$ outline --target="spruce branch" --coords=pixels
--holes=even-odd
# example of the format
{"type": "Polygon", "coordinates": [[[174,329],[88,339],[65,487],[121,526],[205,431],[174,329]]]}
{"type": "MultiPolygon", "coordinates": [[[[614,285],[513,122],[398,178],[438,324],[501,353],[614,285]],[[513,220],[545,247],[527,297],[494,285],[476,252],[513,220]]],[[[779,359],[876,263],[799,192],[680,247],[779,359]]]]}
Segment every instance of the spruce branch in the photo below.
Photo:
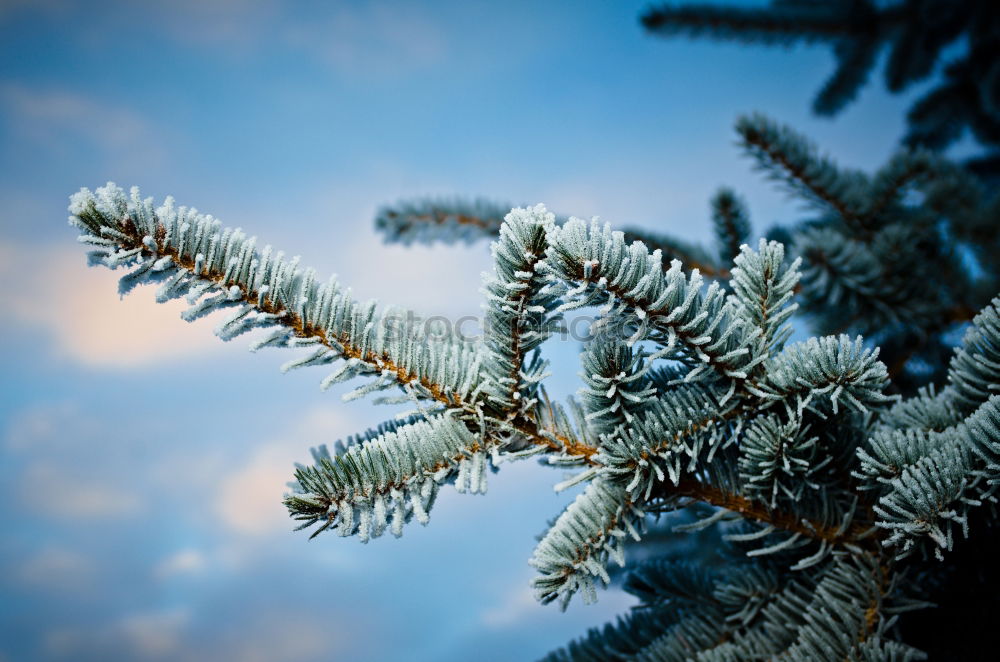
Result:
{"type": "Polygon", "coordinates": [[[375,225],[389,243],[492,240],[493,270],[484,276],[485,335],[475,343],[394,326],[407,311],[358,302],[334,280],[319,282],[314,272],[197,211],[127,195],[114,185],[73,195],[71,222],[93,248],[91,263],[131,269],[119,282],[122,295],[143,283],[158,284],[157,301],[188,297],[188,321],[225,308],[230,314],[216,331],[225,340],[260,329],[252,347],[304,347],[311,351],[284,368],[337,364],[322,386],[366,378],[346,399],[397,388],[418,410],[317,451],[310,466],[298,465],[285,506],[301,527],[369,540],[390,531],[398,536],[411,519],[426,524],[441,487],[482,494],[499,463],[533,456],[577,472],[555,487],[584,489],[550,525],[531,557],[537,599],[566,606],[576,592],[592,603],[598,586],[614,580],[608,562],[626,565],[626,539],[641,540],[652,516],[678,516],[684,523],[663,536],[671,544],[688,531],[711,531],[720,563],[677,564],[666,555],[632,570],[624,585],[641,603],[631,614],[549,656],[549,660],[916,660],[921,653],[891,638],[895,613],[921,605],[905,598],[917,559],[943,558],[967,535],[977,515],[995,507],[1000,479],[1000,301],[1000,242],[996,231],[1000,200],[988,181],[995,154],[961,166],[925,150],[945,148],[968,127],[984,145],[1000,145],[999,14],[977,0],[888,2],[790,0],[767,9],[655,8],[642,19],[650,32],[698,34],[763,43],[824,42],[832,44],[838,67],[813,104],[819,114],[835,114],[854,98],[886,47],[886,85],[896,91],[931,74],[943,48],[965,34],[968,48],[911,111],[908,145],[872,175],[839,166],[802,135],[759,114],[737,123],[744,148],[770,177],[810,206],[810,218],[779,231],[787,245],[762,240],[752,248],[749,215],[744,201],[725,188],[710,201],[717,246],[710,251],[649,229],[617,232],[596,222],[557,218],[543,207],[513,208],[483,200],[418,200],[380,209],[375,225]],[[563,312],[586,306],[599,312],[582,352],[579,399],[557,404],[546,395],[547,363],[540,352],[563,312]],[[788,345],[797,294],[814,321],[817,337],[788,345]],[[960,348],[947,354],[967,322],[960,348]]]}
{"type": "Polygon", "coordinates": [[[362,542],[381,535],[389,526],[396,537],[401,536],[403,524],[412,517],[426,525],[440,484],[454,482],[459,492],[482,493],[486,491],[487,441],[477,439],[461,421],[448,413],[382,430],[351,445],[335,456],[321,451],[314,466],[297,468],[295,492],[284,499],[292,518],[304,522],[300,528],[321,524],[311,536],[315,536],[335,523],[341,536],[357,534],[362,542]]]}
{"type": "MultiPolygon", "coordinates": [[[[735,192],[728,188],[722,188],[711,198],[712,219],[722,263],[728,263],[735,259],[740,253],[740,247],[749,240],[751,229],[749,215],[745,202],[735,192]]],[[[692,269],[696,265],[689,265],[692,269]]]]}
{"type": "Polygon", "coordinates": [[[995,500],[994,489],[998,481],[995,454],[1000,445],[1000,325],[999,297],[975,318],[951,362],[948,385],[939,391],[928,389],[909,401],[901,402],[888,412],[884,425],[857,452],[861,467],[855,473],[865,489],[874,491],[879,497],[873,509],[877,516],[875,524],[887,532],[884,542],[902,558],[927,547],[939,558],[953,547],[956,529],[967,537],[970,511],[995,500]]]}
{"type": "Polygon", "coordinates": [[[794,408],[798,410],[812,408],[821,412],[830,411],[836,415],[841,405],[850,410],[861,412],[879,408],[894,400],[883,392],[889,380],[885,365],[878,361],[878,350],[866,349],[860,336],[853,340],[843,335],[839,337],[812,338],[805,342],[792,345],[765,364],[765,379],[747,385],[748,391],[772,403],[780,403],[787,409],[794,408]]]}
{"type": "Polygon", "coordinates": [[[530,209],[516,209],[508,214],[500,230],[499,240],[493,244],[495,275],[485,281],[484,292],[487,297],[486,333],[484,341],[488,357],[485,368],[489,381],[489,397],[495,408],[513,415],[534,404],[534,386],[540,382],[546,364],[539,362],[529,369],[525,358],[550,335],[552,316],[558,303],[544,272],[544,254],[547,247],[547,235],[554,226],[555,217],[541,206],[530,209]]]}
{"type": "Polygon", "coordinates": [[[782,12],[766,9],[747,9],[701,4],[691,4],[679,6],[662,5],[648,10],[640,19],[646,29],[660,36],[673,36],[679,34],[698,36],[703,34],[721,39],[738,40],[744,42],[783,45],[794,39],[809,41],[824,41],[852,36],[852,28],[844,13],[831,2],[829,6],[801,3],[797,5],[786,3],[787,10],[782,12]]]}
{"type": "Polygon", "coordinates": [[[994,147],[1000,143],[999,92],[989,84],[998,56],[996,32],[1000,17],[991,4],[980,0],[898,0],[887,2],[860,0],[822,2],[776,0],[767,8],[747,8],[707,4],[667,5],[650,8],[640,19],[649,33],[663,37],[685,35],[754,44],[788,46],[798,43],[812,44],[824,42],[830,45],[838,64],[813,101],[813,111],[820,115],[834,115],[850,104],[867,80],[883,48],[889,49],[885,67],[886,88],[896,93],[932,75],[946,48],[957,42],[966,44],[966,50],[946,67],[941,81],[913,105],[908,116],[910,130],[905,142],[940,150],[959,138],[965,128],[969,128],[980,142],[994,147]]]}
{"type": "Polygon", "coordinates": [[[885,212],[902,197],[909,186],[922,180],[933,171],[946,167],[941,161],[922,149],[905,149],[896,153],[887,164],[878,170],[872,178],[869,195],[870,201],[866,206],[862,221],[866,226],[870,226],[885,212]]]}
{"type": "MultiPolygon", "coordinates": [[[[498,238],[504,218],[513,206],[482,199],[472,201],[456,199],[418,199],[402,201],[395,205],[381,208],[376,215],[375,227],[386,243],[426,244],[462,242],[471,243],[481,240],[493,240],[498,238]]],[[[631,226],[623,230],[627,242],[641,241],[652,250],[660,249],[666,262],[676,258],[689,269],[698,269],[705,277],[725,279],[729,278],[728,263],[737,252],[749,228],[743,226],[743,219],[734,218],[732,230],[741,232],[740,236],[726,239],[730,243],[739,240],[732,255],[724,255],[720,263],[699,246],[660,232],[631,226]]],[[[737,209],[742,203],[734,198],[731,212],[745,214],[745,210],[737,209]]],[[[555,216],[553,220],[558,225],[565,223],[567,218],[555,216]]]]}
{"type": "Polygon", "coordinates": [[[871,536],[873,524],[864,517],[843,518],[840,522],[806,518],[790,510],[772,507],[769,503],[760,501],[693,479],[684,479],[675,486],[665,485],[660,494],[654,493],[653,502],[661,499],[672,502],[681,497],[711,505],[738,514],[743,518],[761,525],[830,545],[857,544],[871,536]]]}
{"type": "Polygon", "coordinates": [[[597,435],[613,433],[620,426],[629,424],[644,411],[656,392],[647,375],[648,369],[641,351],[635,351],[623,340],[612,336],[605,341],[588,343],[581,355],[583,369],[580,375],[586,385],[579,392],[580,400],[586,413],[586,418],[597,435]]]}
{"type": "Polygon", "coordinates": [[[601,579],[606,585],[610,580],[606,568],[608,557],[614,558],[622,567],[625,562],[622,541],[628,535],[638,541],[644,511],[631,502],[620,485],[599,478],[590,482],[585,489],[556,520],[537,546],[529,562],[541,574],[533,580],[537,598],[544,604],[558,599],[562,608],[566,608],[570,599],[577,591],[581,591],[585,602],[590,603],[596,601],[595,579],[601,579]]]}
{"type": "Polygon", "coordinates": [[[804,310],[814,316],[816,330],[825,333],[857,332],[879,345],[897,391],[910,394],[920,385],[942,378],[950,342],[947,336],[985,304],[1000,285],[1000,272],[994,269],[996,205],[975,178],[943,158],[918,149],[902,149],[873,175],[839,169],[832,161],[820,155],[816,147],[791,130],[758,115],[742,119],[737,125],[761,165],[799,196],[809,196],[820,215],[801,224],[790,236],[794,250],[803,260],[801,290],[804,310]],[[965,263],[970,252],[982,274],[973,277],[965,263]],[[929,364],[933,371],[919,370],[929,364]]]}
{"type": "Polygon", "coordinates": [[[689,278],[683,275],[680,262],[674,261],[664,275],[661,252],[651,252],[640,242],[627,243],[622,232],[612,232],[610,226],[571,219],[567,224],[553,230],[547,257],[552,276],[574,286],[566,294],[575,307],[595,302],[603,296],[611,295],[631,310],[652,329],[676,341],[679,350],[699,364],[691,378],[710,368],[725,376],[741,378],[764,357],[753,355],[743,344],[743,326],[730,317],[731,310],[720,287],[714,282],[702,294],[700,274],[695,270],[689,278]]]}
{"type": "MultiPolygon", "coordinates": [[[[672,411],[657,406],[649,416],[638,405],[653,392],[624,345],[614,361],[594,355],[594,387],[615,383],[604,396],[618,404],[603,405],[596,399],[588,408],[594,414],[621,413],[622,417],[606,424],[599,448],[539,427],[538,398],[525,405],[512,395],[531,395],[536,382],[524,368],[525,354],[546,337],[528,324],[525,315],[534,315],[536,325],[553,312],[566,287],[611,291],[634,309],[643,310],[659,331],[686,344],[688,354],[708,364],[753,354],[737,367],[751,368],[767,365],[763,377],[745,383],[759,405],[784,401],[787,412],[811,407],[810,398],[828,394],[835,413],[839,396],[856,408],[883,402],[865,381],[880,378],[869,362],[875,358],[842,341],[792,350],[782,364],[766,357],[780,346],[783,322],[792,311],[786,305],[796,280],[793,269],[783,270],[781,246],[762,243],[758,254],[744,248],[733,271],[735,294],[727,299],[713,286],[702,297],[697,277],[685,278],[675,263],[664,275],[657,258],[638,242],[626,247],[622,235],[574,220],[559,228],[543,208],[509,213],[494,249],[497,273],[486,282],[496,323],[486,342],[494,372],[472,388],[450,389],[424,376],[424,394],[466,417],[463,423],[447,417],[387,431],[297,474],[302,494],[288,497],[289,510],[311,523],[331,523],[340,511],[342,532],[360,531],[362,539],[379,534],[385,523],[377,516],[373,525],[374,501],[364,501],[355,524],[346,486],[367,498],[398,488],[419,474],[437,477],[419,482],[425,499],[443,481],[453,480],[449,462],[463,468],[462,454],[503,447],[510,439],[492,432],[477,442],[455,443],[459,428],[467,434],[477,425],[472,406],[477,391],[485,387],[496,418],[523,441],[565,455],[580,457],[599,471],[625,466],[635,474],[630,489],[636,489],[641,474],[652,476],[660,470],[645,458],[667,459],[675,484],[680,476],[679,458],[685,453],[695,458],[736,430],[727,421],[748,410],[746,403],[727,411],[723,403],[730,395],[691,383],[689,407],[709,396],[721,413],[695,425],[682,419],[685,405],[672,411]],[[423,458],[421,465],[389,465],[389,456],[408,453],[423,458]],[[615,452],[636,458],[616,465],[615,452]],[[828,352],[810,375],[809,361],[817,358],[828,352]],[[627,432],[621,428],[637,416],[636,426],[627,432]],[[782,374],[796,371],[794,387],[782,374]],[[747,327],[734,321],[740,316],[753,322],[747,327]],[[636,390],[630,394],[626,385],[636,380],[636,390]],[[390,467],[397,477],[385,483],[390,467]],[[610,279],[593,268],[603,266],[610,279]]],[[[227,249],[210,251],[208,259],[197,251],[218,222],[191,213],[194,224],[179,219],[189,212],[174,212],[169,204],[159,211],[133,193],[131,204],[113,186],[94,195],[84,192],[74,200],[75,223],[88,231],[87,240],[115,248],[98,257],[108,264],[134,259],[140,265],[125,282],[132,285],[166,255],[180,264],[176,274],[166,274],[173,287],[199,277],[212,287],[230,287],[220,304],[235,301],[253,309],[254,294],[267,322],[290,317],[292,330],[281,328],[281,333],[318,336],[320,345],[332,336],[346,362],[332,382],[369,361],[382,370],[381,376],[411,384],[410,373],[386,369],[393,354],[401,349],[370,335],[357,347],[346,330],[371,327],[374,305],[365,306],[360,321],[338,322],[358,309],[352,301],[315,293],[311,273],[304,276],[277,260],[277,267],[253,253],[253,243],[234,231],[214,233],[209,245],[228,237],[227,249]],[[302,306],[302,301],[330,299],[319,311],[302,306]],[[288,314],[289,302],[300,302],[298,312],[288,314]],[[281,280],[286,271],[292,272],[292,287],[281,280]],[[261,260],[271,280],[257,271],[261,260]],[[114,242],[102,237],[118,232],[114,242]]],[[[746,382],[749,373],[730,369],[719,376],[746,382]]],[[[465,360],[476,365],[482,355],[471,351],[465,360]]],[[[304,363],[329,361],[325,351],[304,363]]],[[[282,336],[271,335],[264,344],[282,344],[282,336]]],[[[418,517],[430,505],[411,504],[418,517]]],[[[451,372],[479,375],[455,365],[451,372]]],[[[213,308],[200,303],[198,314],[213,308]]],[[[674,403],[685,402],[675,390],[674,403]]],[[[605,552],[615,548],[602,540],[605,552]]],[[[685,379],[699,370],[696,364],[685,379]]],[[[619,519],[616,509],[607,516],[619,519]]]]}
{"type": "Polygon", "coordinates": [[[855,171],[844,171],[831,160],[819,154],[815,145],[788,127],[779,124],[760,114],[754,114],[737,119],[736,130],[741,138],[744,149],[771,178],[781,183],[792,193],[811,201],[821,209],[831,209],[848,223],[854,223],[864,211],[862,196],[867,181],[862,173],[855,171]]]}
{"type": "Polygon", "coordinates": [[[969,412],[1000,391],[1000,295],[974,318],[951,362],[948,373],[949,393],[953,393],[952,401],[959,411],[969,412]]]}
{"type": "Polygon", "coordinates": [[[382,207],[376,212],[375,227],[387,243],[400,243],[407,245],[415,243],[432,244],[438,242],[457,242],[473,243],[485,238],[492,239],[498,235],[504,218],[513,206],[498,204],[485,199],[470,201],[455,199],[427,199],[405,200],[395,205],[382,207]]]}
{"type": "Polygon", "coordinates": [[[834,46],[834,52],[838,65],[836,70],[819,91],[813,102],[813,112],[821,116],[830,116],[835,115],[852,102],[866,82],[879,54],[881,48],[876,17],[872,15],[867,20],[863,17],[856,17],[862,24],[866,23],[872,29],[867,33],[862,33],[852,38],[838,41],[834,46]]]}
{"type": "Polygon", "coordinates": [[[172,198],[154,210],[152,198],[141,199],[135,187],[128,198],[121,189],[110,183],[95,193],[83,189],[72,197],[70,222],[84,232],[78,240],[96,247],[90,254],[91,263],[112,267],[128,266],[133,269],[121,279],[119,290],[124,295],[140,283],[159,283],[158,302],[186,296],[191,307],[182,315],[188,322],[220,309],[236,309],[216,330],[225,341],[256,329],[267,329],[269,334],[251,344],[252,350],[270,346],[315,348],[311,354],[286,364],[283,369],[327,364],[340,359],[342,368],[325,379],[324,386],[360,375],[373,376],[379,390],[395,385],[414,386],[418,395],[455,407],[478,386],[474,346],[449,339],[436,346],[407,330],[401,338],[393,336],[391,321],[375,312],[375,303],[358,303],[333,280],[319,284],[313,270],[299,268],[297,258],[287,261],[269,247],[257,251],[255,238],[247,238],[241,231],[222,227],[218,221],[186,207],[175,208],[172,198]]]}
{"type": "Polygon", "coordinates": [[[730,286],[738,309],[737,314],[756,328],[765,351],[772,354],[782,349],[792,331],[788,321],[798,308],[798,304],[791,302],[801,276],[799,270],[801,259],[796,259],[789,265],[785,265],[785,250],[781,244],[760,239],[756,252],[744,244],[735,257],[730,286]]]}
{"type": "Polygon", "coordinates": [[[668,266],[674,260],[678,260],[689,270],[698,270],[704,277],[725,280],[730,277],[728,265],[732,258],[727,258],[720,263],[704,249],[700,246],[666,234],[662,232],[654,231],[633,226],[629,226],[622,229],[626,243],[640,241],[651,251],[659,250],[663,257],[663,264],[668,266]]]}
{"type": "MultiPolygon", "coordinates": [[[[877,350],[845,335],[820,337],[787,346],[801,260],[786,263],[783,245],[762,240],[755,250],[743,244],[729,269],[729,290],[682,271],[677,260],[664,270],[661,253],[597,223],[571,219],[561,224],[541,206],[507,212],[493,245],[494,272],[485,276],[487,331],[478,343],[391,334],[390,313],[355,301],[333,281],[318,285],[314,274],[212,219],[169,203],[160,208],[111,186],[74,195],[72,223],[84,231],[80,240],[96,246],[95,263],[133,268],[122,280],[122,293],[145,281],[160,283],[159,300],[189,295],[191,319],[223,307],[235,310],[218,331],[225,340],[260,327],[269,331],[255,346],[313,346],[315,351],[290,366],[341,363],[325,385],[364,375],[371,380],[347,397],[398,387],[428,404],[421,413],[314,452],[314,464],[300,467],[285,506],[300,525],[370,540],[415,519],[425,524],[442,485],[478,494],[486,489],[486,472],[504,460],[543,454],[551,464],[578,467],[582,471],[556,489],[586,482],[583,492],[553,523],[532,555],[538,600],[566,605],[577,591],[592,602],[598,583],[609,583],[608,561],[624,564],[625,539],[641,537],[648,516],[702,503],[716,510],[687,529],[728,524],[727,538],[748,556],[810,578],[779,589],[751,612],[727,612],[730,592],[747,589],[745,578],[705,595],[676,582],[657,586],[674,597],[647,606],[651,614],[622,627],[660,627],[629,648],[634,659],[673,653],[679,641],[696,642],[707,660],[755,652],[811,660],[832,635],[838,656],[909,655],[912,651],[882,638],[882,598],[893,591],[882,563],[882,547],[901,559],[919,548],[939,553],[952,547],[955,527],[965,530],[970,510],[992,500],[1000,480],[998,300],[976,317],[952,363],[949,386],[899,403],[885,393],[890,379],[877,350]],[[562,311],[588,305],[600,306],[600,319],[582,354],[584,390],[564,408],[548,398],[542,386],[546,364],[538,352],[562,311]],[[761,635],[790,604],[799,604],[807,616],[766,645],[761,635]]],[[[856,221],[865,220],[875,190],[879,217],[894,209],[902,188],[932,171],[921,157],[898,159],[873,180],[864,179],[856,221]]],[[[721,235],[731,240],[743,234],[734,197],[719,196],[721,235]]],[[[875,247],[888,230],[875,228],[874,240],[858,243],[875,247]]]]}
{"type": "Polygon", "coordinates": [[[881,614],[893,585],[885,568],[857,557],[839,556],[807,572],[781,577],[773,565],[753,565],[733,559],[720,570],[707,571],[683,562],[659,559],[636,566],[627,579],[624,588],[641,600],[630,615],[601,630],[591,630],[587,636],[544,658],[550,662],[580,662],[596,660],[706,660],[785,659],[800,661],[881,660],[918,660],[921,655],[912,648],[884,638],[886,621],[881,614]]]}

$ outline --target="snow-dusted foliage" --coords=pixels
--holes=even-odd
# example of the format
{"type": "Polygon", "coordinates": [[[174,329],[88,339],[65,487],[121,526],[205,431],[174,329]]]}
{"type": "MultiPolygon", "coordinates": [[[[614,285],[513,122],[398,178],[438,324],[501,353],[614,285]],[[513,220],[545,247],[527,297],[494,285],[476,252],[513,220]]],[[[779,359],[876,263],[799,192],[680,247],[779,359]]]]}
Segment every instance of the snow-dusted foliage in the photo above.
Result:
{"type": "Polygon", "coordinates": [[[737,120],[738,144],[766,176],[803,205],[803,219],[756,236],[744,197],[722,187],[709,203],[714,246],[699,245],[646,227],[625,228],[485,200],[417,199],[379,209],[375,225],[388,243],[492,241],[493,270],[484,276],[483,337],[471,340],[408,323],[416,314],[353,299],[350,291],[219,221],[167,199],[161,206],[112,184],[71,196],[71,223],[91,250],[89,263],[123,270],[120,293],[153,283],[157,301],[186,298],[185,321],[226,310],[216,332],[224,341],[252,332],[251,349],[282,347],[300,350],[282,369],[323,365],[322,389],[352,381],[345,400],[370,395],[407,409],[374,428],[312,452],[313,462],[298,466],[284,503],[300,527],[370,541],[415,519],[425,525],[442,487],[480,494],[501,463],[531,457],[561,470],[555,489],[578,492],[540,538],[530,559],[538,601],[566,606],[578,594],[588,603],[626,567],[624,588],[640,601],[628,614],[549,655],[549,662],[774,660],[874,662],[924,660],[922,652],[900,640],[898,614],[920,607],[963,569],[946,568],[970,536],[994,523],[1000,479],[1000,169],[1000,12],[981,0],[776,0],[771,7],[652,6],[641,21],[652,34],[696,34],[768,44],[832,42],[838,68],[816,98],[815,111],[833,115],[853,99],[886,46],[886,85],[894,92],[930,75],[941,52],[954,42],[965,47],[910,112],[905,146],[872,174],[840,166],[797,131],[758,113],[737,120]],[[546,393],[545,345],[568,312],[585,307],[599,312],[581,352],[578,397],[555,403],[546,393]],[[959,165],[936,153],[967,129],[993,152],[959,165]],[[682,561],[670,555],[682,536],[712,541],[682,561]],[[807,317],[815,337],[792,337],[795,314],[807,317]]]}
{"type": "MultiPolygon", "coordinates": [[[[611,578],[609,561],[624,565],[630,541],[641,540],[652,516],[704,502],[713,509],[684,528],[722,527],[733,567],[718,571],[660,561],[640,567],[627,582],[643,605],[630,616],[552,655],[552,660],[657,659],[739,660],[778,656],[791,660],[916,660],[914,650],[890,639],[888,606],[900,598],[894,563],[918,553],[943,555],[967,531],[971,512],[992,501],[1000,478],[1000,298],[975,318],[948,367],[948,385],[903,400],[892,394],[891,375],[878,350],[859,338],[837,333],[787,345],[797,289],[813,300],[838,301],[827,282],[811,274],[808,258],[788,260],[782,243],[761,239],[754,249],[743,243],[731,263],[715,265],[709,278],[598,221],[560,220],[541,206],[511,210],[494,232],[494,272],[484,275],[485,335],[473,342],[399,326],[400,310],[357,301],[336,283],[210,217],[167,200],[162,206],[111,185],[74,195],[69,210],[94,263],[127,270],[119,286],[123,294],[144,283],[155,283],[157,301],[186,297],[188,321],[226,308],[216,333],[225,340],[255,331],[251,347],[305,348],[284,367],[327,366],[324,388],[361,376],[365,380],[345,398],[398,389],[386,402],[409,402],[413,413],[313,454],[314,463],[298,467],[285,505],[301,526],[367,541],[389,531],[398,536],[411,518],[425,525],[441,486],[452,484],[461,492],[485,493],[487,475],[502,461],[534,456],[577,472],[556,487],[585,486],[540,540],[531,560],[538,599],[566,605],[577,592],[590,602],[611,578]],[[585,306],[597,306],[601,316],[583,350],[580,397],[563,406],[548,399],[542,386],[548,371],[539,351],[561,313],[585,306]]],[[[816,205],[841,204],[859,228],[879,232],[871,206],[885,204],[887,175],[840,174],[793,135],[761,118],[748,118],[740,130],[764,161],[777,159],[816,205]]],[[[751,232],[743,202],[725,190],[712,202],[721,260],[751,232]]],[[[885,300],[878,292],[855,289],[849,311],[885,300]]],[[[467,230],[458,222],[436,226],[437,238],[467,230]]]]}

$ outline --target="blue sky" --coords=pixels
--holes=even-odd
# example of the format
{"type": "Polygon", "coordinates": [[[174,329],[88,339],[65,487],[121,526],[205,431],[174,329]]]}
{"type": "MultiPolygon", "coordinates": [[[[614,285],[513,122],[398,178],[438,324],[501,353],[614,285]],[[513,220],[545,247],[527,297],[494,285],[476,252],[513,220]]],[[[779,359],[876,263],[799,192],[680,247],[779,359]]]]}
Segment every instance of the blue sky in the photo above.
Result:
{"type": "MultiPolygon", "coordinates": [[[[724,183],[748,197],[757,231],[797,217],[798,209],[769,187],[735,148],[731,126],[738,113],[762,110],[805,131],[844,163],[869,169],[885,161],[903,132],[903,112],[916,93],[889,98],[877,80],[833,122],[809,116],[809,102],[833,64],[825,48],[765,49],[646,37],[637,25],[642,2],[296,2],[204,1],[90,2],[0,1],[0,255],[3,371],[0,415],[0,660],[489,660],[533,659],[628,607],[629,597],[608,590],[595,607],[573,606],[567,614],[533,603],[528,563],[534,540],[572,495],[551,492],[562,473],[530,463],[502,467],[484,497],[444,493],[427,529],[412,525],[402,539],[371,542],[294,534],[279,502],[294,461],[308,458],[308,447],[354,433],[391,416],[391,411],[319,391],[317,372],[278,373],[287,353],[249,355],[245,342],[221,343],[212,334],[213,320],[183,324],[174,305],[156,306],[148,289],[118,301],[114,273],[90,268],[65,221],[68,194],[112,180],[160,199],[167,194],[261,237],[352,286],[356,294],[452,317],[479,311],[479,273],[488,267],[488,247],[383,247],[370,225],[377,205],[416,195],[481,195],[518,202],[543,202],[556,212],[663,229],[694,241],[708,238],[707,198],[724,183]]],[[[553,391],[574,391],[576,344],[557,346],[553,391]]]]}

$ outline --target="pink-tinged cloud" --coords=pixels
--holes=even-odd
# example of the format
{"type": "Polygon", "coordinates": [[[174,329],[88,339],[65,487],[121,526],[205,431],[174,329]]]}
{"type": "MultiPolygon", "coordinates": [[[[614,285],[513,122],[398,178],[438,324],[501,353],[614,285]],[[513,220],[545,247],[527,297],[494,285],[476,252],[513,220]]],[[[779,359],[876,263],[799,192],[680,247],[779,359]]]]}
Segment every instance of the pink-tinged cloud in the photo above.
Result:
{"type": "Polygon", "coordinates": [[[287,437],[266,442],[249,451],[245,461],[235,466],[223,476],[214,499],[216,514],[223,525],[235,533],[257,536],[289,531],[293,524],[282,504],[282,496],[289,491],[286,484],[292,480],[295,462],[306,463],[311,459],[307,448],[325,443],[330,444],[357,431],[355,423],[334,404],[330,407],[304,413],[290,429],[287,437]]]}
{"type": "Polygon", "coordinates": [[[124,369],[144,367],[167,361],[221,351],[221,341],[212,334],[215,320],[202,320],[189,324],[179,318],[186,305],[180,300],[157,305],[151,287],[141,287],[122,300],[117,293],[117,280],[124,272],[112,272],[105,268],[87,268],[83,248],[52,249],[0,243],[0,276],[8,282],[20,282],[18,288],[5,288],[0,294],[0,306],[11,314],[24,330],[44,333],[47,347],[53,355],[93,367],[124,369]]]}

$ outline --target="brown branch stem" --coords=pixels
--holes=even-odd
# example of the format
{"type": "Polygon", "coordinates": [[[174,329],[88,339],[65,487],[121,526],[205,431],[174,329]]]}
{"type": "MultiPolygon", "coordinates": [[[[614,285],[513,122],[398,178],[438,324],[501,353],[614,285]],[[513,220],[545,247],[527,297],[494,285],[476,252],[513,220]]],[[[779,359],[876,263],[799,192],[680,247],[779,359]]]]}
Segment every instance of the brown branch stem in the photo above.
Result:
{"type": "MultiPolygon", "coordinates": [[[[327,348],[368,364],[380,370],[393,372],[401,385],[417,381],[429,392],[434,399],[448,407],[463,408],[466,404],[456,395],[426,378],[422,378],[394,362],[391,358],[353,345],[350,338],[343,334],[336,338],[336,346],[324,329],[312,324],[306,324],[295,314],[274,304],[272,300],[265,298],[258,303],[257,293],[249,290],[245,285],[225,282],[224,274],[216,270],[197,276],[221,287],[235,285],[240,288],[244,303],[264,312],[279,316],[281,323],[290,328],[297,337],[314,339],[327,348]]],[[[674,488],[666,488],[671,492],[727,509],[786,530],[833,543],[855,540],[868,527],[857,522],[842,533],[838,533],[835,527],[818,522],[804,524],[802,519],[790,513],[772,510],[757,502],[687,478],[674,488]]],[[[579,441],[540,428],[532,418],[522,414],[512,421],[513,427],[532,444],[544,446],[551,451],[580,456],[590,466],[600,466],[594,458],[599,449],[579,441]]],[[[179,266],[193,272],[194,261],[182,256],[177,249],[166,244],[163,228],[159,226],[155,238],[158,255],[171,257],[179,266]]],[[[126,219],[123,230],[131,245],[125,248],[143,248],[143,254],[151,254],[143,247],[142,238],[131,220],[126,219]]],[[[720,417],[712,417],[693,426],[657,447],[672,445],[681,436],[725,420],[720,417]]],[[[734,416],[735,409],[727,414],[734,416]]]]}
{"type": "Polygon", "coordinates": [[[676,486],[664,485],[665,496],[683,496],[737,513],[745,517],[820,541],[836,544],[856,541],[871,528],[869,523],[855,521],[843,531],[837,526],[818,521],[805,519],[793,513],[770,508],[765,504],[726,491],[714,486],[705,484],[693,479],[683,479],[676,486]]]}

